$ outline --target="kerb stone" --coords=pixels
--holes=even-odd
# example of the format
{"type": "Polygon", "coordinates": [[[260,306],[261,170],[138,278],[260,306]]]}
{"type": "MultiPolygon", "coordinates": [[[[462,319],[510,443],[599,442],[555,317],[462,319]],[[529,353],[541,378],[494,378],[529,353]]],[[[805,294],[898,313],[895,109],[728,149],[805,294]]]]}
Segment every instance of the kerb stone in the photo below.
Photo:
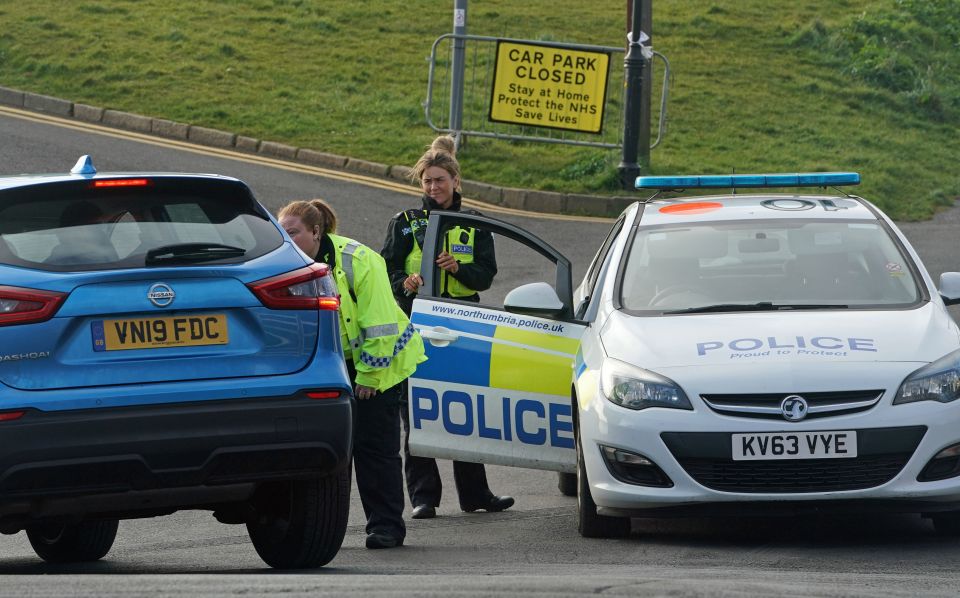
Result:
{"type": "Polygon", "coordinates": [[[97,123],[102,122],[103,115],[105,111],[104,108],[83,104],[74,104],[73,111],[74,118],[85,121],[97,123]]]}
{"type": "Polygon", "coordinates": [[[389,171],[389,178],[406,183],[410,183],[413,169],[407,166],[399,165],[391,165],[389,171]]]}
{"type": "Polygon", "coordinates": [[[53,97],[28,92],[24,93],[23,104],[23,108],[45,112],[62,116],[72,116],[73,103],[68,101],[53,97]]]}
{"type": "Polygon", "coordinates": [[[502,189],[502,205],[506,207],[517,209],[524,209],[525,197],[527,193],[526,189],[508,188],[506,187],[502,189]]]}
{"type": "Polygon", "coordinates": [[[538,212],[553,213],[564,213],[566,204],[566,196],[561,193],[531,190],[527,192],[524,204],[525,209],[538,212]]]}
{"type": "Polygon", "coordinates": [[[237,136],[235,143],[236,149],[247,152],[255,153],[258,151],[260,144],[260,140],[245,136],[237,136]]]}
{"type": "Polygon", "coordinates": [[[157,135],[164,137],[176,139],[187,139],[189,131],[190,125],[164,119],[152,119],[152,132],[157,135]]]}
{"type": "Polygon", "coordinates": [[[475,181],[463,180],[461,184],[462,193],[465,197],[496,205],[500,205],[503,200],[503,191],[501,187],[475,181]]]}
{"type": "Polygon", "coordinates": [[[346,165],[348,158],[344,156],[307,149],[299,149],[296,156],[297,160],[305,163],[323,167],[342,168],[346,165]]]}
{"type": "Polygon", "coordinates": [[[189,140],[200,144],[221,147],[233,147],[235,143],[236,134],[211,128],[196,126],[191,126],[188,135],[189,140]]]}
{"type": "Polygon", "coordinates": [[[0,86],[0,103],[11,106],[18,107],[24,107],[24,92],[14,89],[0,86]]]}
{"type": "Polygon", "coordinates": [[[260,154],[291,160],[295,160],[297,153],[297,148],[293,146],[275,142],[268,141],[263,141],[260,145],[259,152],[260,154]]]}
{"type": "Polygon", "coordinates": [[[565,213],[569,214],[602,217],[616,217],[629,205],[640,198],[620,197],[607,197],[576,194],[566,194],[565,213]]]}
{"type": "Polygon", "coordinates": [[[388,173],[389,169],[388,165],[361,160],[352,158],[348,158],[345,167],[346,170],[359,173],[382,177],[386,177],[388,173]]]}
{"type": "Polygon", "coordinates": [[[102,117],[103,124],[114,127],[134,131],[148,133],[152,132],[152,118],[130,113],[113,110],[105,110],[102,117]]]}

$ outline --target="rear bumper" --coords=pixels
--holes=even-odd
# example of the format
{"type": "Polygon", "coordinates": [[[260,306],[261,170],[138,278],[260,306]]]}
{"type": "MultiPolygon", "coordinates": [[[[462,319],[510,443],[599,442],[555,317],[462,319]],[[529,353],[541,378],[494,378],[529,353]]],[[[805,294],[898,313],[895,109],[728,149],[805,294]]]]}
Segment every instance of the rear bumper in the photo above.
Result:
{"type": "Polygon", "coordinates": [[[259,482],[315,477],[331,474],[349,465],[352,439],[352,409],[350,397],[316,400],[298,396],[54,412],[29,411],[19,420],[3,422],[0,449],[0,519],[115,512],[136,516],[135,510],[191,508],[207,502],[232,501],[245,498],[259,482]]]}

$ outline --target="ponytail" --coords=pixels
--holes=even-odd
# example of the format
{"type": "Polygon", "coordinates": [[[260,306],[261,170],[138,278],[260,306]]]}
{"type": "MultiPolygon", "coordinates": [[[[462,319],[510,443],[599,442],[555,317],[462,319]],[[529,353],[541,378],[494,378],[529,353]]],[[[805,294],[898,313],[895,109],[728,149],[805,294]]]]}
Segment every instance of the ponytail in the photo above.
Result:
{"type": "Polygon", "coordinates": [[[303,224],[311,230],[318,226],[321,235],[336,232],[337,220],[336,214],[330,205],[325,201],[319,198],[308,201],[294,201],[289,203],[278,212],[278,219],[290,216],[299,218],[303,224]]]}
{"type": "Polygon", "coordinates": [[[456,144],[454,138],[448,135],[442,135],[434,139],[428,149],[432,150],[436,152],[441,151],[446,152],[455,158],[456,152],[456,144]]]}
{"type": "Polygon", "coordinates": [[[335,212],[331,206],[323,199],[316,198],[309,202],[321,215],[326,226],[323,230],[323,234],[335,234],[337,229],[337,217],[335,212]]]}

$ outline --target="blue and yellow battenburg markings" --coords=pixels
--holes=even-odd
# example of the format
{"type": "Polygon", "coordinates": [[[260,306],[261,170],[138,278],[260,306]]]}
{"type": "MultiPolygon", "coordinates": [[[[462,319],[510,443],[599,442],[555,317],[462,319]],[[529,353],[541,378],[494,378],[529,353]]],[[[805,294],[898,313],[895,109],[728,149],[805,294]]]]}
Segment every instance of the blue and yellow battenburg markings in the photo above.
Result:
{"type": "Polygon", "coordinates": [[[414,314],[415,326],[444,326],[473,336],[460,338],[456,343],[444,348],[444,363],[430,357],[433,348],[426,343],[428,360],[418,366],[416,377],[469,385],[544,394],[570,396],[570,367],[579,346],[579,340],[531,330],[524,330],[513,327],[434,316],[426,314],[414,314]],[[525,345],[546,351],[531,351],[517,345],[525,345]]]}
{"type": "MultiPolygon", "coordinates": [[[[465,437],[476,436],[492,440],[573,449],[570,395],[571,367],[579,348],[579,340],[544,331],[518,328],[516,322],[502,325],[415,312],[412,323],[421,328],[440,326],[461,333],[458,341],[440,349],[425,344],[428,360],[418,366],[411,389],[411,424],[416,429],[440,424],[449,435],[465,437]],[[478,387],[476,391],[431,388],[417,384],[417,380],[478,387]],[[540,402],[523,393],[560,397],[557,401],[540,402]],[[451,414],[454,409],[467,415],[464,421],[455,421],[451,414]]],[[[539,322],[528,318],[517,317],[518,321],[539,322]]],[[[493,319],[501,316],[488,312],[493,319]]]]}

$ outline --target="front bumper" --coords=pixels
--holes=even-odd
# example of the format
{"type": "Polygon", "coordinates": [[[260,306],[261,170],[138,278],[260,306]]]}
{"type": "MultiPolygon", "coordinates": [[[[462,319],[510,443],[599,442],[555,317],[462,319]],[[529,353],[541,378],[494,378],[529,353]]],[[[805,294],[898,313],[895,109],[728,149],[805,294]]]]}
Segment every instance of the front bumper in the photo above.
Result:
{"type": "Polygon", "coordinates": [[[875,511],[930,512],[960,509],[960,476],[926,482],[917,481],[921,472],[938,452],[960,441],[960,405],[931,403],[891,406],[888,398],[867,412],[795,423],[757,420],[719,415],[698,405],[693,412],[657,408],[635,413],[601,400],[581,412],[580,429],[591,492],[600,514],[627,516],[652,516],[734,514],[738,515],[813,512],[875,511]],[[814,430],[857,430],[860,455],[854,459],[810,459],[802,461],[732,461],[730,434],[814,430]],[[612,476],[598,446],[609,446],[640,454],[655,463],[671,481],[673,486],[660,488],[625,483],[612,476]]]}
{"type": "Polygon", "coordinates": [[[802,500],[777,501],[704,502],[647,508],[597,507],[598,514],[616,517],[660,518],[707,517],[784,517],[818,515],[862,515],[868,513],[915,513],[928,514],[947,511],[954,511],[960,508],[959,503],[946,503],[935,500],[913,500],[905,499],[886,499],[802,500]]]}
{"type": "Polygon", "coordinates": [[[346,395],[333,399],[317,400],[296,396],[52,412],[29,410],[18,420],[2,422],[0,452],[0,520],[52,516],[85,516],[96,512],[135,517],[137,510],[190,508],[202,503],[239,500],[250,494],[256,483],[329,475],[349,465],[352,442],[352,399],[346,395]]]}

